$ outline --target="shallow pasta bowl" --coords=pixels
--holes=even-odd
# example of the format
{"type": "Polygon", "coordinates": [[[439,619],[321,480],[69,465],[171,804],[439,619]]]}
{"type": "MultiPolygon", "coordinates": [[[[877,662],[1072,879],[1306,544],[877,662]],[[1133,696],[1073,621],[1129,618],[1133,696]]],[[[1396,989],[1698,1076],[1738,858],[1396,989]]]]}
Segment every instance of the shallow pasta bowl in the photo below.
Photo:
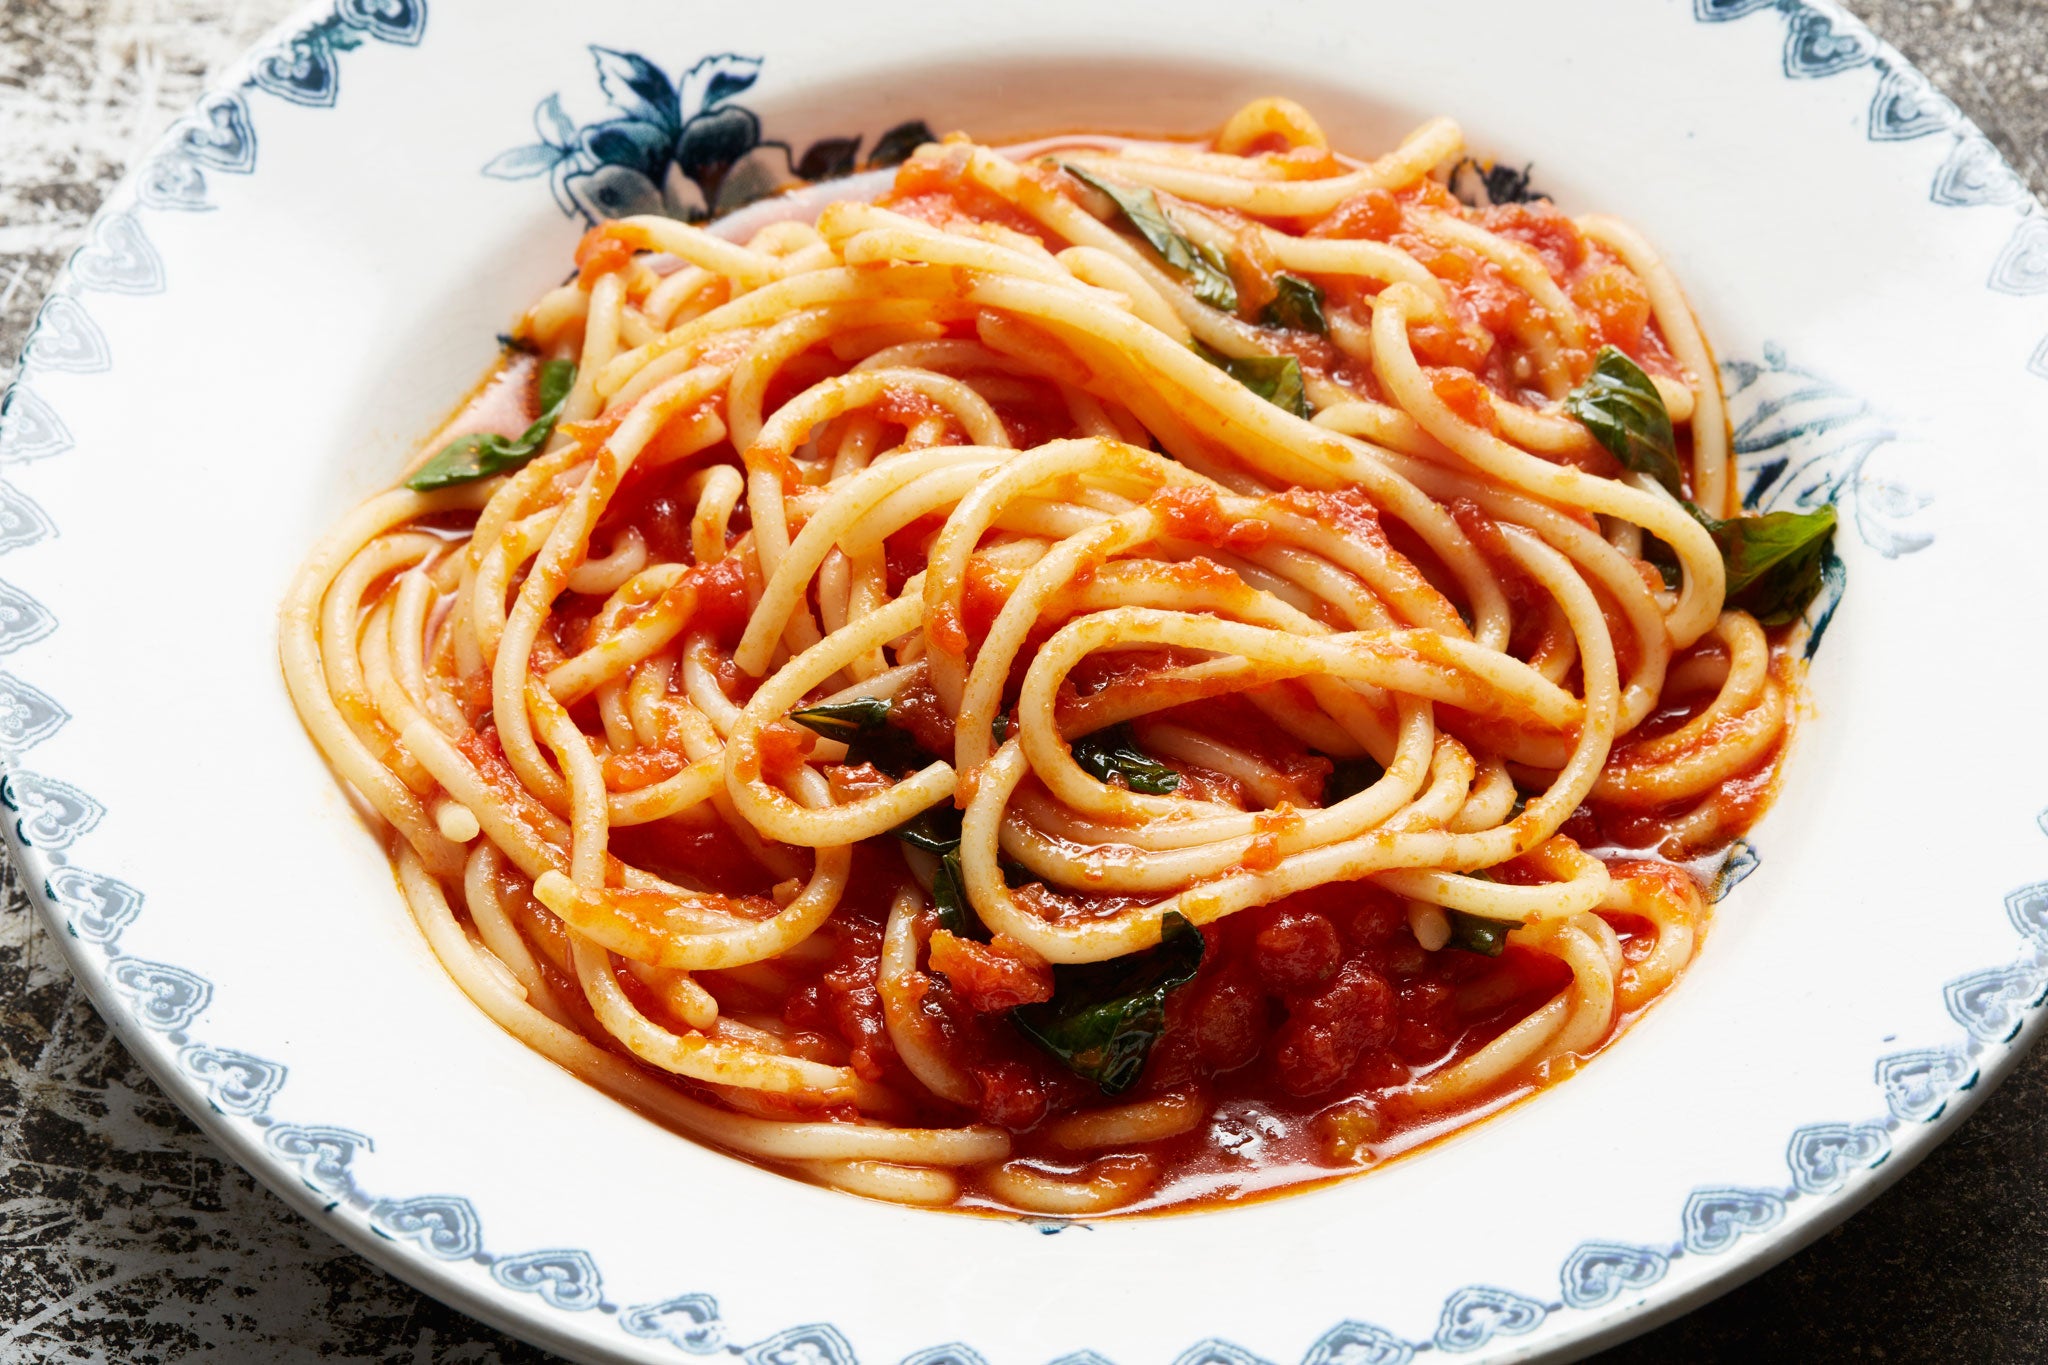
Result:
{"type": "Polygon", "coordinates": [[[2037,435],[2048,406],[2048,225],[1990,147],[1900,60],[1832,7],[1709,2],[1618,15],[1592,6],[1296,7],[1256,44],[1241,6],[1114,10],[1054,3],[967,20],[935,5],[679,15],[664,5],[428,7],[423,0],[343,0],[300,15],[200,104],[110,202],[38,321],[0,431],[0,724],[9,832],[83,981],[143,1062],[241,1161],[339,1238],[463,1309],[576,1358],[654,1360],[732,1351],[750,1360],[1402,1362],[1429,1348],[1497,1360],[1590,1349],[1753,1274],[1864,1202],[1957,1123],[2038,1030],[2048,978],[2048,865],[2039,727],[1982,741],[1962,715],[2025,715],[2048,643],[2011,623],[2048,587],[2030,536],[2048,502],[2037,435]],[[276,671],[275,607],[303,550],[339,512],[382,484],[492,355],[491,335],[552,280],[587,214],[715,208],[720,186],[770,182],[838,138],[873,144],[916,119],[998,140],[1075,127],[1200,131],[1247,97],[1282,91],[1318,110],[1337,145],[1373,151],[1437,112],[1568,207],[1628,217],[1668,254],[1718,347],[1751,502],[1833,498],[1846,574],[1811,673],[1812,706],[1780,801],[1735,862],[1702,955],[1672,996],[1571,1081],[1418,1156],[1324,1190],[1223,1212],[1065,1226],[901,1210],[799,1185],[693,1145],[605,1100],[497,1030],[443,976],[396,896],[383,855],[304,739],[276,671]],[[689,155],[655,164],[632,149],[653,100],[689,155]]]}

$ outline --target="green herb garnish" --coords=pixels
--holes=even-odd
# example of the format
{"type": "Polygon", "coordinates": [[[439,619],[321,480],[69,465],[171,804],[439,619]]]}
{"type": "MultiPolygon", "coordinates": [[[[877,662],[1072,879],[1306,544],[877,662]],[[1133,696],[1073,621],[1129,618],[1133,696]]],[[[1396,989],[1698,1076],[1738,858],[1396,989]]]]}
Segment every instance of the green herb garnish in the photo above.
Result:
{"type": "Polygon", "coordinates": [[[1094,1081],[1106,1096],[1119,1095],[1138,1080],[1152,1045],[1164,1030],[1166,999],[1170,991],[1195,977],[1205,946],[1200,932],[1183,916],[1170,910],[1161,917],[1160,941],[1156,947],[1100,963],[1054,967],[1054,995],[1049,1001],[1019,1007],[1010,1014],[1023,1032],[1082,1078],[1094,1081]]]}
{"type": "Polygon", "coordinates": [[[519,437],[511,440],[497,434],[475,433],[447,444],[405,482],[413,491],[429,491],[497,475],[521,468],[548,442],[576,378],[576,367],[572,361],[557,359],[543,364],[537,384],[540,415],[519,437]]]}
{"type": "Polygon", "coordinates": [[[1238,305],[1237,291],[1225,262],[1214,253],[1199,246],[1174,226],[1159,204],[1155,191],[1149,187],[1126,188],[1112,184],[1077,166],[1062,163],[1066,172],[1109,197],[1131,224],[1169,266],[1187,275],[1189,285],[1198,300],[1221,311],[1234,313],[1238,305]]]}
{"type": "Polygon", "coordinates": [[[1599,353],[1592,374],[1566,397],[1563,407],[1629,470],[1650,474],[1676,498],[1685,498],[1671,418],[1653,381],[1635,362],[1615,347],[1605,345],[1599,353]]]}
{"type": "Polygon", "coordinates": [[[1327,323],[1322,310],[1324,291],[1311,281],[1285,273],[1278,273],[1273,278],[1277,296],[1262,311],[1262,319],[1267,325],[1319,334],[1327,334],[1327,323]]]}
{"type": "MultiPolygon", "coordinates": [[[[1670,418],[1650,377],[1622,352],[1610,346],[1602,348],[1592,375],[1566,398],[1565,409],[1627,468],[1654,476],[1709,531],[1721,553],[1727,577],[1725,604],[1752,614],[1764,626],[1783,626],[1797,620],[1819,591],[1838,516],[1831,504],[1803,513],[1779,511],[1722,520],[1709,516],[1685,498],[1670,418]]],[[[1645,552],[1668,586],[1676,588],[1680,577],[1676,560],[1668,548],[1653,540],[1645,552]]]]}
{"type": "Polygon", "coordinates": [[[1523,927],[1519,921],[1505,921],[1448,908],[1446,913],[1451,929],[1450,946],[1489,957],[1500,957],[1511,931],[1523,927]]]}
{"type": "Polygon", "coordinates": [[[1325,783],[1322,804],[1325,809],[1357,794],[1378,782],[1385,774],[1386,769],[1370,756],[1352,759],[1336,760],[1332,772],[1325,783]]]}
{"type": "Polygon", "coordinates": [[[1181,774],[1135,747],[1124,726],[1111,726],[1078,739],[1071,744],[1072,755],[1077,764],[1099,781],[1112,784],[1112,776],[1121,776],[1128,791],[1162,796],[1178,789],[1181,774]]]}
{"type": "Polygon", "coordinates": [[[893,704],[888,700],[862,696],[839,702],[821,704],[790,711],[788,718],[824,737],[847,744],[846,765],[870,764],[885,773],[898,774],[923,767],[931,760],[906,730],[889,722],[893,704]]]}
{"type": "Polygon", "coordinates": [[[1314,410],[1307,400],[1299,362],[1292,356],[1229,357],[1197,342],[1192,346],[1206,361],[1223,370],[1256,395],[1305,420],[1313,416],[1314,410]]]}
{"type": "Polygon", "coordinates": [[[1727,573],[1726,604],[1750,613],[1765,627],[1783,626],[1797,620],[1819,591],[1837,520],[1835,507],[1825,504],[1807,513],[1778,511],[1717,521],[1688,504],[1688,510],[1709,531],[1722,555],[1727,573]]]}

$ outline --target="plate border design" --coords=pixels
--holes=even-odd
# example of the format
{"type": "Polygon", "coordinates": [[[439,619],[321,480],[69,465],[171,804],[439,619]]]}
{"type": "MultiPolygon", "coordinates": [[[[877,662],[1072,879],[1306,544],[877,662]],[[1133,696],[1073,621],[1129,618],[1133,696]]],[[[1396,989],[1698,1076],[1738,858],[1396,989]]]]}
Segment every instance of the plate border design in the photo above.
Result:
{"type": "MultiPolygon", "coordinates": [[[[64,706],[12,672],[0,670],[0,823],[45,920],[74,940],[73,968],[91,966],[132,1025],[157,1039],[177,1072],[217,1113],[217,1125],[245,1125],[267,1158],[273,1183],[302,1185],[329,1215],[428,1263],[473,1264],[484,1276],[464,1288],[518,1323],[535,1300],[556,1313],[609,1316],[629,1338],[666,1342],[685,1355],[731,1355],[750,1365],[800,1360],[855,1365],[854,1345],[831,1323],[798,1324],[746,1345],[732,1342],[713,1296],[696,1291],[631,1306],[608,1299],[598,1262],[584,1249],[488,1250],[476,1205],[458,1192],[393,1196],[361,1187],[352,1163],[375,1148],[372,1136],[342,1125],[281,1121],[269,1112],[290,1078],[287,1066],[195,1035],[216,992],[205,975],[123,952],[120,939],[146,906],[145,892],[73,862],[70,850],[106,813],[87,792],[25,766],[26,755],[70,722],[64,706]]],[[[2048,999],[2048,879],[2013,890],[2003,906],[2020,948],[2012,959],[1947,982],[1942,1000],[1961,1037],[1879,1056],[1871,1072],[1884,1112],[1863,1119],[1807,1123],[1785,1145],[1786,1185],[1697,1187],[1686,1199],[1669,1244],[1583,1240],[1560,1265],[1554,1285],[1535,1291],[1472,1283],[1447,1295],[1431,1338],[1415,1341],[1355,1319],[1333,1325],[1307,1350],[1301,1365],[1407,1365],[1421,1352],[1470,1353],[1499,1338],[1531,1333],[1561,1313],[1600,1313],[1652,1289],[1684,1258],[1715,1257],[1784,1222],[1799,1207],[1853,1196],[1893,1154],[1896,1136],[1933,1124],[1976,1085],[1990,1053],[2008,1048],[2048,999]]],[[[68,427],[32,384],[43,373],[95,375],[113,370],[112,347],[85,305],[87,294],[161,295],[169,283],[141,214],[209,212],[208,176],[256,171],[258,94],[306,108],[333,108],[340,92],[341,55],[368,40],[414,48],[425,38],[430,0],[334,0],[245,58],[229,82],[212,88],[117,188],[56,281],[25,341],[17,374],[0,400],[0,555],[58,536],[56,523],[6,477],[17,465],[61,456],[74,444],[68,427]]],[[[1786,20],[1783,75],[1812,80],[1868,69],[1876,74],[1865,135],[1876,143],[1946,135],[1954,143],[1928,191],[1932,203],[1955,207],[2019,207],[2015,229],[1988,272],[1986,288],[2017,297],[2048,293],[2048,215],[1982,134],[1897,53],[1830,0],[1692,0],[1695,20],[1719,25],[1768,9],[1786,20]]],[[[61,624],[48,607],[0,580],[0,659],[47,639],[61,624]]],[[[1182,1351],[1173,1365],[1271,1365],[1260,1356],[1213,1337],[1182,1351]]],[[[986,1365],[974,1348],[955,1342],[914,1352],[901,1365],[986,1365]]],[[[1749,849],[1718,888],[1722,895],[1755,864],[1749,849]]],[[[1101,1354],[1082,1350],[1053,1365],[1110,1365],[1101,1354]]],[[[2048,335],[2025,366],[2048,379],[2048,335]]]]}

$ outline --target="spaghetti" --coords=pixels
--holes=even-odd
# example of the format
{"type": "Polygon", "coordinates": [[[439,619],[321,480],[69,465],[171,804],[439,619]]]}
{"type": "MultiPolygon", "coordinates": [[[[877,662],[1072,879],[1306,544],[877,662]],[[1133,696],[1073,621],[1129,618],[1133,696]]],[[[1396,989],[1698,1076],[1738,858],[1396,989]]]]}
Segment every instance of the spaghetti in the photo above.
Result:
{"type": "Polygon", "coordinates": [[[1307,112],[1275,98],[1246,106],[1206,144],[1070,137],[1006,155],[957,136],[919,149],[876,202],[845,200],[741,234],[645,217],[599,224],[577,251],[578,274],[527,311],[501,369],[396,486],[355,510],[311,553],[282,610],[283,671],[313,740],[387,826],[400,887],[455,983],[507,1031],[628,1105],[694,1138],[813,1181],[889,1200],[1067,1216],[1241,1197],[1370,1165],[1570,1072],[1670,985],[1692,957],[1706,914],[1697,875],[1759,812],[1785,747],[1796,679],[1783,634],[1809,596],[1832,518],[1737,518],[1715,363],[1671,272],[1631,228],[1535,203],[1466,204],[1462,134],[1438,119],[1370,163],[1336,156],[1307,112]]]}

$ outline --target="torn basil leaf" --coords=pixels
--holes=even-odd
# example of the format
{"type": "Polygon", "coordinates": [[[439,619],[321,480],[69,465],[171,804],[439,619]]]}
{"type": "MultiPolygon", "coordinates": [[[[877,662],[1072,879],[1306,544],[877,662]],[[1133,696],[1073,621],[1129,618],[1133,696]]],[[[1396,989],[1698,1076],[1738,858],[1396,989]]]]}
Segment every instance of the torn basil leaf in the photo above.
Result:
{"type": "Polygon", "coordinates": [[[1112,184],[1075,165],[1062,163],[1063,170],[1110,198],[1135,229],[1171,267],[1187,275],[1191,291],[1203,303],[1224,312],[1234,313],[1238,305],[1237,292],[1226,263],[1214,253],[1199,246],[1176,228],[1160,206],[1155,191],[1149,187],[1126,188],[1112,184]]]}
{"type": "Polygon", "coordinates": [[[1193,348],[1208,362],[1223,370],[1256,395],[1305,420],[1314,416],[1314,410],[1308,402],[1298,361],[1291,356],[1228,357],[1198,342],[1192,342],[1193,348]]]}
{"type": "Polygon", "coordinates": [[[1725,605],[1751,613],[1764,626],[1776,628],[1796,621],[1819,591],[1837,520],[1836,509],[1827,503],[1807,513],[1778,511],[1717,521],[1688,503],[1688,510],[1710,532],[1723,557],[1727,579],[1725,605]]]}
{"type": "Polygon", "coordinates": [[[790,711],[788,718],[824,737],[847,744],[846,765],[870,764],[883,773],[896,774],[924,767],[930,760],[908,731],[890,723],[892,704],[889,700],[862,696],[839,702],[821,704],[790,711]]]}
{"type": "Polygon", "coordinates": [[[962,812],[950,802],[942,800],[892,830],[893,836],[906,844],[938,856],[957,850],[961,841],[962,812]]]}
{"type": "Polygon", "coordinates": [[[1363,791],[1379,781],[1385,774],[1385,768],[1368,755],[1362,758],[1335,760],[1333,770],[1325,784],[1322,805],[1327,808],[1363,791]]]}
{"type": "Polygon", "coordinates": [[[1327,334],[1327,323],[1322,310],[1324,291],[1313,282],[1287,273],[1278,273],[1273,278],[1277,296],[1262,311],[1262,319],[1267,325],[1319,334],[1327,334]]]}
{"type": "Polygon", "coordinates": [[[1653,381],[1633,360],[1613,346],[1604,346],[1588,379],[1569,393],[1564,402],[1565,411],[1580,423],[1629,470],[1649,474],[1677,499],[1685,496],[1671,418],[1653,381]]]}
{"type": "Polygon", "coordinates": [[[1446,913],[1451,929],[1450,946],[1489,957],[1499,957],[1505,948],[1509,933],[1523,926],[1517,921],[1506,921],[1447,908],[1446,913]]]}
{"type": "Polygon", "coordinates": [[[863,696],[839,702],[820,704],[791,711],[787,717],[826,738],[849,742],[859,735],[886,723],[891,707],[889,700],[863,696]]]}
{"type": "MultiPolygon", "coordinates": [[[[966,891],[957,843],[952,850],[942,855],[933,877],[931,892],[940,927],[962,937],[970,937],[970,931],[980,929],[978,917],[974,913],[966,891]]],[[[986,937],[984,932],[973,936],[986,937]]]]}
{"type": "Polygon", "coordinates": [[[1072,755],[1077,764],[1098,780],[1113,785],[1112,777],[1120,776],[1127,789],[1136,793],[1163,795],[1173,792],[1181,782],[1180,773],[1136,748],[1124,726],[1111,726],[1078,739],[1071,744],[1072,755]]]}
{"type": "Polygon", "coordinates": [[[1104,962],[1054,967],[1054,994],[1049,1001],[1019,1007],[1010,1014],[1023,1032],[1077,1074],[1096,1083],[1106,1096],[1121,1094],[1139,1079],[1152,1046],[1164,1029],[1167,994],[1196,976],[1205,947],[1201,933],[1183,916],[1170,910],[1161,917],[1160,942],[1155,947],[1104,962]]]}
{"type": "Polygon", "coordinates": [[[572,361],[557,359],[542,365],[537,386],[540,415],[519,437],[512,440],[496,434],[476,433],[458,439],[445,446],[405,482],[413,491],[429,491],[497,475],[523,467],[548,441],[575,380],[576,368],[572,361]]]}

